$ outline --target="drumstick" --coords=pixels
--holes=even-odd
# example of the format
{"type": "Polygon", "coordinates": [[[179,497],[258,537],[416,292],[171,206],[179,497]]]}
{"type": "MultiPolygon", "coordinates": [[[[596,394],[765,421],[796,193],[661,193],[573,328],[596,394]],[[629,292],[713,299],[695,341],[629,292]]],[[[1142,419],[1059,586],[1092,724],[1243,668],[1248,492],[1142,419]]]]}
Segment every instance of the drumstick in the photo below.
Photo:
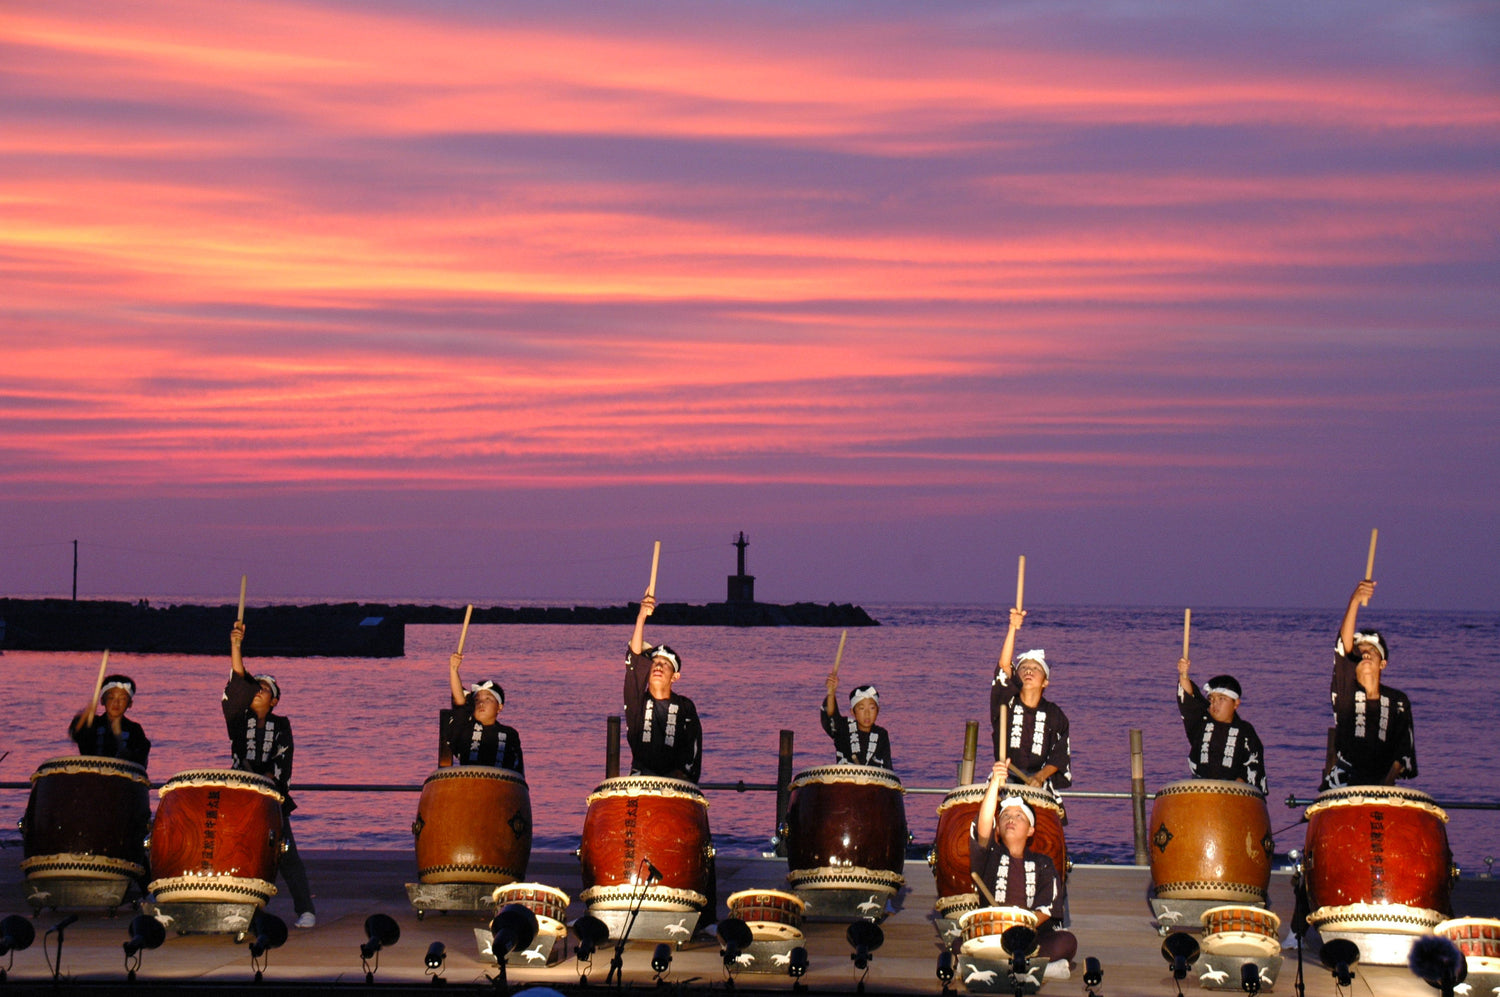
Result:
{"type": "Polygon", "coordinates": [[[473,607],[472,604],[467,604],[465,614],[457,646],[457,653],[461,655],[463,652],[467,632],[469,625],[473,607]]]}
{"type": "Polygon", "coordinates": [[[242,574],[239,593],[237,617],[237,622],[243,623],[244,619],[245,600],[247,575],[242,574]]]}
{"type": "Polygon", "coordinates": [[[987,901],[987,906],[993,907],[997,906],[993,895],[980,878],[978,873],[971,871],[971,878],[980,892],[982,897],[987,901]]]}
{"type": "Polygon", "coordinates": [[[842,655],[847,637],[847,630],[842,631],[833,668],[833,674],[837,675],[840,667],[842,655]]]}
{"type": "Polygon", "coordinates": [[[1185,609],[1183,632],[1182,658],[1189,658],[1189,640],[1191,621],[1191,608],[1185,609]]]}
{"type": "Polygon", "coordinates": [[[660,549],[660,540],[654,542],[652,562],[649,580],[646,595],[654,596],[655,587],[657,579],[660,549]]]}
{"type": "Polygon", "coordinates": [[[85,721],[85,726],[91,726],[94,721],[99,702],[100,692],[107,669],[109,652],[107,648],[103,654],[92,696],[91,703],[88,709],[85,721]]]}
{"type": "MultiPolygon", "coordinates": [[[[1378,534],[1378,529],[1372,529],[1366,567],[1365,578],[1366,581],[1371,581],[1373,577],[1373,567],[1376,549],[1378,534]]],[[[1362,606],[1368,606],[1368,596],[1362,602],[1362,606]]]]}
{"type": "Polygon", "coordinates": [[[1018,562],[1018,570],[1015,608],[1019,610],[1023,608],[1023,600],[1025,573],[1025,556],[1020,554],[1018,562]]]}

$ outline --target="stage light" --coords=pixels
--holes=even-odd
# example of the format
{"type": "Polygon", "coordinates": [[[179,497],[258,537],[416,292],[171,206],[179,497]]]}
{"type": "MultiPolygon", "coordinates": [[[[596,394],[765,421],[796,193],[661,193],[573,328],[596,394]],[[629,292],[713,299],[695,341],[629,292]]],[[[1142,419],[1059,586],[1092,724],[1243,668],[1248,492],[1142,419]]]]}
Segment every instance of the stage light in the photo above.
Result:
{"type": "Polygon", "coordinates": [[[1102,965],[1096,957],[1086,957],[1085,964],[1084,983],[1086,987],[1092,988],[1102,985],[1103,974],[1102,965]]]}
{"type": "Polygon", "coordinates": [[[288,929],[286,923],[279,917],[261,908],[252,918],[248,930],[250,960],[255,982],[262,982],[265,963],[261,961],[269,949],[280,948],[288,939],[288,929]]]}
{"type": "Polygon", "coordinates": [[[807,949],[802,946],[794,946],[789,953],[788,974],[793,980],[793,992],[802,992],[805,988],[801,981],[809,966],[809,955],[807,949]]]}
{"type": "Polygon", "coordinates": [[[1187,975],[1191,965],[1198,957],[1200,950],[1198,942],[1186,932],[1178,931],[1170,934],[1165,938],[1161,946],[1161,952],[1164,958],[1171,967],[1174,979],[1180,983],[1187,975]]]}
{"type": "Polygon", "coordinates": [[[1433,987],[1440,990],[1445,997],[1452,997],[1458,985],[1466,979],[1468,968],[1464,953],[1450,940],[1441,936],[1431,935],[1418,938],[1409,951],[1408,964],[1412,972],[1433,987]]]}
{"type": "Polygon", "coordinates": [[[1360,955],[1358,946],[1350,940],[1337,938],[1323,943],[1319,953],[1319,961],[1328,969],[1332,971],[1336,986],[1343,987],[1350,986],[1355,976],[1351,968],[1358,963],[1360,955]]]}
{"type": "MultiPolygon", "coordinates": [[[[849,925],[846,934],[847,939],[853,950],[850,957],[856,968],[866,974],[873,952],[883,944],[883,931],[876,923],[866,920],[858,920],[849,925]]],[[[864,976],[862,975],[856,987],[858,993],[864,993],[864,976]]]]}
{"type": "Polygon", "coordinates": [[[166,935],[165,927],[152,916],[141,914],[134,917],[128,927],[130,936],[123,944],[127,980],[134,981],[141,959],[140,953],[144,949],[156,949],[164,943],[166,935]]]}
{"type": "Polygon", "coordinates": [[[430,944],[424,957],[425,972],[433,978],[433,984],[439,984],[445,981],[441,975],[446,959],[446,951],[444,943],[440,941],[435,941],[430,944]]]}
{"type": "Polygon", "coordinates": [[[10,968],[13,964],[14,952],[23,950],[29,947],[35,939],[35,929],[29,919],[16,915],[10,915],[0,921],[0,956],[11,955],[5,967],[0,968],[0,982],[4,982],[10,968]]]}
{"type": "Polygon", "coordinates": [[[1024,925],[1015,925],[1003,932],[1001,939],[1001,948],[1011,956],[1010,968],[1014,976],[1024,976],[1028,971],[1028,956],[1036,945],[1036,930],[1024,925]]]}
{"type": "Polygon", "coordinates": [[[577,942],[575,949],[575,957],[580,962],[590,962],[598,946],[608,940],[609,934],[608,926],[600,919],[592,915],[584,915],[576,920],[570,928],[577,942]]]}
{"type": "Polygon", "coordinates": [[[498,961],[501,984],[506,981],[508,956],[513,951],[526,948],[535,937],[540,927],[535,912],[519,904],[509,904],[500,910],[491,921],[490,928],[492,936],[491,953],[498,961]]]}
{"type": "Polygon", "coordinates": [[[1246,993],[1252,995],[1258,995],[1261,989],[1260,968],[1256,963],[1246,962],[1241,965],[1240,973],[1241,979],[1241,989],[1246,993]]]}
{"type": "Polygon", "coordinates": [[[378,969],[378,954],[383,948],[393,945],[400,939],[400,926],[388,915],[377,913],[369,916],[364,923],[364,929],[368,940],[359,947],[367,983],[373,983],[375,970],[378,969]],[[376,959],[373,968],[369,963],[371,959],[376,959]]]}
{"type": "Polygon", "coordinates": [[[753,943],[753,933],[746,922],[738,918],[730,917],[718,922],[717,933],[721,943],[723,962],[726,972],[732,972],[742,952],[753,943]]]}
{"type": "Polygon", "coordinates": [[[670,968],[673,956],[671,946],[667,943],[658,943],[654,950],[651,962],[651,967],[657,977],[658,982],[662,982],[662,977],[670,968]]]}
{"type": "Polygon", "coordinates": [[[951,992],[951,984],[955,975],[953,954],[950,950],[944,949],[939,953],[936,971],[936,976],[942,984],[942,990],[945,995],[951,992]]]}

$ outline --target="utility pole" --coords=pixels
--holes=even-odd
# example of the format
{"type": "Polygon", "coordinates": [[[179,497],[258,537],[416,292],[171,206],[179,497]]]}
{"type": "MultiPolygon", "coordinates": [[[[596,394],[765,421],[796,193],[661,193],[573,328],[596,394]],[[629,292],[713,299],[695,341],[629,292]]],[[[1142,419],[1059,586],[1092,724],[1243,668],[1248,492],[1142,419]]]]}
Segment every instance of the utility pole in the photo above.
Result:
{"type": "Polygon", "coordinates": [[[77,601],[78,550],[78,542],[75,538],[72,542],[73,548],[72,596],[73,601],[77,601]]]}

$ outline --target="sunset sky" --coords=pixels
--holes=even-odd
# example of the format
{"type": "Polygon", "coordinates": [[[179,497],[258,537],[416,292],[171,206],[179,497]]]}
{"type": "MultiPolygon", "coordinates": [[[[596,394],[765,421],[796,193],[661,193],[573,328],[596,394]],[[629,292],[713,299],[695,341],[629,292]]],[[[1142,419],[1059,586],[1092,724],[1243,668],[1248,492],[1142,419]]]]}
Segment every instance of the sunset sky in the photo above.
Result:
{"type": "Polygon", "coordinates": [[[1363,0],[1347,3],[780,3],[82,2],[4,3],[0,26],[0,595],[68,594],[76,538],[80,596],[204,595],[280,598],[621,601],[639,596],[659,538],[663,600],[721,600],[741,529],[762,601],[1009,602],[1018,553],[1028,556],[1027,602],[1340,607],[1363,569],[1370,528],[1380,528],[1377,599],[1399,608],[1500,608],[1500,8],[1492,4],[1363,0]]]}

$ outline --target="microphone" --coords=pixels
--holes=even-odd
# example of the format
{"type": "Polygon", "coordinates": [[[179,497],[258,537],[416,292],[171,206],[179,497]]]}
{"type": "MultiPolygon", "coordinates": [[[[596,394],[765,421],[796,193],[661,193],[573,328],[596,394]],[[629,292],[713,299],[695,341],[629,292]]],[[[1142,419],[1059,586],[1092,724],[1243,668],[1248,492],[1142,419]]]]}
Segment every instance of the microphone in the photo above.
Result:
{"type": "Polygon", "coordinates": [[[78,914],[74,913],[66,916],[52,928],[48,930],[47,934],[55,932],[59,932],[76,922],[79,918],[78,914]]]}
{"type": "Polygon", "coordinates": [[[661,882],[664,878],[660,870],[656,868],[649,858],[645,858],[644,860],[648,873],[648,882],[661,882]]]}

